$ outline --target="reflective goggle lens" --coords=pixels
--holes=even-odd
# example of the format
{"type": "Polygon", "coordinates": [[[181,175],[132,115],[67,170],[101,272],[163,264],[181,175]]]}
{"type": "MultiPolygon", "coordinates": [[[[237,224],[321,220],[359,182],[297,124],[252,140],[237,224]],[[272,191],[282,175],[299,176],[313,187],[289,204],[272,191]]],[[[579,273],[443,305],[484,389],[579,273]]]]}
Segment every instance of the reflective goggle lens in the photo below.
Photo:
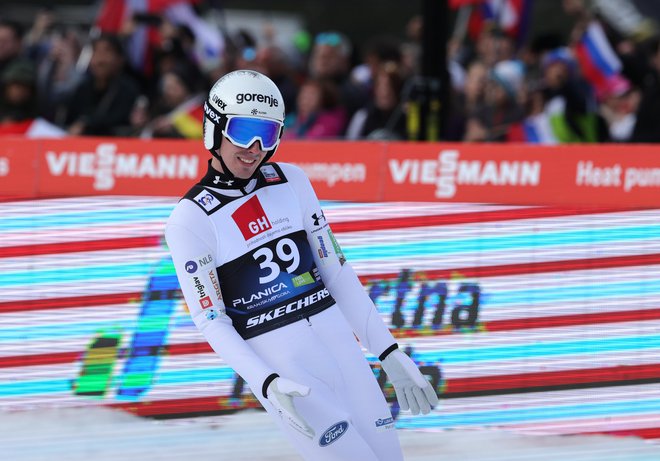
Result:
{"type": "Polygon", "coordinates": [[[227,124],[223,133],[232,143],[240,147],[246,148],[253,144],[256,140],[260,141],[263,150],[269,150],[275,147],[279,141],[279,137],[282,124],[276,121],[245,117],[228,117],[227,124]]]}

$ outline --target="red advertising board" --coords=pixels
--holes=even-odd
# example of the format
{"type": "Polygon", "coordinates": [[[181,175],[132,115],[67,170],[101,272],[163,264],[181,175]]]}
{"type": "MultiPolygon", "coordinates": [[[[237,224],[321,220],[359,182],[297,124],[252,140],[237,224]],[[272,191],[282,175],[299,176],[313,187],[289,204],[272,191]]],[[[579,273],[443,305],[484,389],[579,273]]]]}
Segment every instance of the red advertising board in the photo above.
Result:
{"type": "Polygon", "coordinates": [[[35,172],[39,169],[36,154],[35,142],[19,138],[5,138],[0,145],[0,197],[11,198],[24,198],[37,196],[37,185],[35,172]]]}
{"type": "Polygon", "coordinates": [[[324,199],[360,201],[379,201],[382,194],[381,187],[385,166],[383,159],[384,143],[372,142],[311,142],[289,141],[283,143],[277,152],[276,160],[295,164],[302,168],[310,179],[318,196],[324,199]]]}
{"type": "Polygon", "coordinates": [[[183,195],[200,177],[206,170],[206,162],[209,156],[200,143],[194,143],[178,140],[145,140],[110,138],[105,139],[91,138],[80,138],[73,140],[67,139],[45,141],[38,153],[38,162],[41,166],[38,172],[38,179],[40,195],[53,195],[57,196],[72,195],[183,195]]]}
{"type": "MultiPolygon", "coordinates": [[[[660,148],[653,145],[587,145],[535,146],[516,144],[476,144],[353,142],[319,142],[285,141],[279,148],[275,161],[295,163],[307,172],[320,199],[364,201],[445,201],[534,205],[573,205],[627,207],[660,207],[660,148]]],[[[30,140],[6,138],[0,151],[0,198],[96,195],[129,195],[180,196],[205,173],[210,156],[197,141],[171,140],[145,140],[110,138],[70,138],[58,140],[30,140]]]]}
{"type": "Polygon", "coordinates": [[[589,145],[569,145],[554,147],[534,147],[527,145],[500,145],[405,143],[391,143],[386,146],[387,173],[383,179],[383,200],[449,201],[490,203],[621,206],[660,207],[660,148],[655,146],[589,145]]]}

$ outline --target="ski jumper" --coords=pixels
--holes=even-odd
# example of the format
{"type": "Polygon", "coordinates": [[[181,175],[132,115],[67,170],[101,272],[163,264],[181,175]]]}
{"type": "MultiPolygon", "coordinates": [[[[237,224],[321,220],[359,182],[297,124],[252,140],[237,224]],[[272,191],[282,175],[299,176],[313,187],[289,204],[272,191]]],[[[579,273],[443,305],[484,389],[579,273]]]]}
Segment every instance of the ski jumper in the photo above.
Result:
{"type": "Polygon", "coordinates": [[[235,188],[210,166],[206,175],[176,206],[166,225],[166,238],[184,296],[195,324],[215,351],[247,382],[255,395],[305,459],[317,461],[329,460],[398,461],[403,459],[390,410],[372,371],[355,337],[372,353],[382,359],[396,347],[396,343],[342,252],[328,224],[308,178],[298,167],[283,163],[268,163],[261,166],[244,188],[235,188]],[[278,375],[310,387],[309,396],[294,398],[295,407],[316,433],[312,440],[283,422],[266,396],[266,388],[278,375]]]}

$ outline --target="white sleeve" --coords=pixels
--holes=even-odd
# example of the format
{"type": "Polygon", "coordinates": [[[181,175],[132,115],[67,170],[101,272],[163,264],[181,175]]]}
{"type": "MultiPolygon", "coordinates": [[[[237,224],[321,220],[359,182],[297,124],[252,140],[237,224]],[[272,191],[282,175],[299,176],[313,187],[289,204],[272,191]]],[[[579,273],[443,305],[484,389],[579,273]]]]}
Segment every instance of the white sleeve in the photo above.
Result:
{"type": "Polygon", "coordinates": [[[291,165],[280,164],[296,191],[299,198],[304,225],[317,267],[326,286],[362,344],[373,354],[379,356],[389,352],[396,345],[396,341],[383,321],[352,267],[346,261],[342,251],[328,224],[312,186],[303,171],[291,165]]]}
{"type": "Polygon", "coordinates": [[[234,328],[231,320],[226,314],[220,290],[216,268],[217,260],[217,241],[213,224],[201,210],[191,202],[183,200],[177,206],[167,222],[165,236],[169,248],[180,285],[194,323],[216,353],[220,355],[250,386],[254,392],[262,392],[263,383],[273,372],[238,333],[234,328]]]}

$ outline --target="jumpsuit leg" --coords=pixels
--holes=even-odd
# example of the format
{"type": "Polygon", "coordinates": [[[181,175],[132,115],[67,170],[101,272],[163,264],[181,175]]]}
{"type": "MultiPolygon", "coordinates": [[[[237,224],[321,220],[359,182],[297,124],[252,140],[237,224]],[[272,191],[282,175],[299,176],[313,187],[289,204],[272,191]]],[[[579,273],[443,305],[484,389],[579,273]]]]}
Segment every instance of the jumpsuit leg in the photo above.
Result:
{"type": "Polygon", "coordinates": [[[371,448],[379,461],[402,461],[403,457],[398,436],[392,418],[392,414],[378,383],[352,331],[341,313],[329,308],[312,318],[312,327],[319,338],[333,354],[339,364],[341,362],[340,375],[337,381],[337,394],[344,403],[345,408],[349,409],[353,422],[363,438],[371,448]]]}
{"type": "Polygon", "coordinates": [[[294,397],[295,408],[316,432],[315,438],[311,440],[284,423],[267,400],[258,395],[262,404],[278,423],[288,438],[305,459],[313,461],[401,461],[403,458],[397,433],[392,422],[388,422],[391,412],[374,375],[353,333],[338,307],[334,306],[307,319],[252,339],[250,343],[257,353],[280,375],[311,387],[310,394],[304,398],[294,397]],[[328,444],[321,444],[325,432],[343,422],[347,423],[346,428],[328,444]]]}

